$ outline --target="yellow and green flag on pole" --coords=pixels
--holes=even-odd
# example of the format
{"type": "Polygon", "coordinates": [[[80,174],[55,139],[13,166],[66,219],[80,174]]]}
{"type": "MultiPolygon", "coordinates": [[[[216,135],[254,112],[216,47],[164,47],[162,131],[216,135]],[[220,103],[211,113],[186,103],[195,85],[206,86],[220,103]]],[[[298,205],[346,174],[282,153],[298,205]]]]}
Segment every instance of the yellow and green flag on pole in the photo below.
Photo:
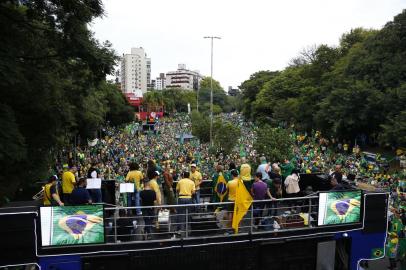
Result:
{"type": "Polygon", "coordinates": [[[253,200],[252,196],[251,195],[248,191],[243,182],[240,178],[238,181],[235,201],[233,218],[232,223],[232,227],[235,231],[236,235],[238,233],[239,225],[239,224],[247,212],[250,207],[253,200]]]}

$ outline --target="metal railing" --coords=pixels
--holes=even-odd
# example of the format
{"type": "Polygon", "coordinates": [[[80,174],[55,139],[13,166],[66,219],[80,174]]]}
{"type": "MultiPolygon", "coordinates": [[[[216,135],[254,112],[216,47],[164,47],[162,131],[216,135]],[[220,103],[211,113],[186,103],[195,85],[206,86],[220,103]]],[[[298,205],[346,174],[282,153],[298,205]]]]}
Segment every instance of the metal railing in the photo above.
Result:
{"type": "MultiPolygon", "coordinates": [[[[149,207],[105,207],[105,217],[106,239],[107,243],[118,243],[123,242],[184,239],[190,239],[198,237],[211,237],[233,235],[235,231],[231,228],[234,202],[222,202],[220,203],[209,203],[153,206],[149,207]],[[136,209],[141,209],[142,215],[136,215],[136,209]]],[[[315,226],[317,221],[318,201],[318,196],[307,196],[309,197],[287,198],[276,200],[268,200],[254,201],[241,221],[239,228],[239,234],[253,234],[274,231],[283,231],[303,229],[309,229],[315,226]]]]}

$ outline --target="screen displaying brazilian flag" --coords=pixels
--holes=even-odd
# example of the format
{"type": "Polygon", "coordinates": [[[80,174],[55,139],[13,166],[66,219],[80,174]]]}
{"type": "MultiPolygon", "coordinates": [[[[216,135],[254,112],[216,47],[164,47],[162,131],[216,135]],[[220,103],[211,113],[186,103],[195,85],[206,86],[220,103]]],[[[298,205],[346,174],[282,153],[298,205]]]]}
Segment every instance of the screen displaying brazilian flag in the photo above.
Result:
{"type": "Polygon", "coordinates": [[[341,191],[325,193],[320,193],[319,198],[319,206],[318,221],[318,225],[328,225],[343,224],[360,222],[361,216],[361,190],[355,190],[353,191],[341,191]]]}
{"type": "Polygon", "coordinates": [[[80,206],[67,206],[45,207],[40,207],[41,229],[41,234],[42,246],[55,246],[68,245],[104,243],[103,205],[82,205],[80,206]]]}

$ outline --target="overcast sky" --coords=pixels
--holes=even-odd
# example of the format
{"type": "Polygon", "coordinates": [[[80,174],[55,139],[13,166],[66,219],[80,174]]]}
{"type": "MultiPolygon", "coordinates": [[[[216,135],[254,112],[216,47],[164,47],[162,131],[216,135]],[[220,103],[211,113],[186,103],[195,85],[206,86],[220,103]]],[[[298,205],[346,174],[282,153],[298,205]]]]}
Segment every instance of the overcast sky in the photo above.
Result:
{"type": "Polygon", "coordinates": [[[159,0],[103,0],[106,15],[92,24],[92,29],[100,41],[109,40],[118,54],[130,53],[130,47],[143,47],[152,61],[152,78],[157,77],[159,73],[176,70],[178,63],[185,63],[188,69],[198,70],[204,75],[210,76],[210,41],[202,38],[208,35],[221,36],[222,40],[214,40],[214,68],[213,77],[218,80],[226,90],[229,86],[237,87],[253,73],[262,70],[281,70],[305,47],[315,44],[337,45],[342,34],[356,27],[374,28],[379,29],[405,8],[406,0],[231,0],[159,0]]]}

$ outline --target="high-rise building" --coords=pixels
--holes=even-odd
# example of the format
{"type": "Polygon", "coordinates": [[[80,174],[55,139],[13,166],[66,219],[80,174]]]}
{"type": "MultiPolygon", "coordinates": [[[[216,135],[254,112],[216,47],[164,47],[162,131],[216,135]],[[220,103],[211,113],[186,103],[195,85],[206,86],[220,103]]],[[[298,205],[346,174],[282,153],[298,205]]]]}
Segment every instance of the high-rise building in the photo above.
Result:
{"type": "Polygon", "coordinates": [[[150,78],[151,68],[151,59],[147,57],[146,53],[142,47],[138,48],[131,48],[131,54],[123,54],[121,61],[121,89],[124,94],[131,93],[140,98],[147,90],[147,86],[149,82],[150,78]]]}
{"type": "Polygon", "coordinates": [[[165,73],[160,73],[160,76],[156,78],[154,88],[156,90],[162,90],[166,88],[166,80],[165,73]]]}
{"type": "Polygon", "coordinates": [[[231,96],[236,96],[240,94],[240,90],[238,88],[234,88],[231,86],[229,86],[228,89],[228,95],[231,96]]]}
{"type": "Polygon", "coordinates": [[[188,70],[184,64],[179,64],[178,66],[178,70],[176,71],[167,72],[166,77],[166,88],[178,88],[192,90],[198,90],[200,87],[200,83],[203,77],[202,76],[199,72],[200,71],[194,71],[188,70]]]}
{"type": "Polygon", "coordinates": [[[151,58],[146,58],[147,68],[147,89],[153,89],[154,85],[152,81],[151,80],[151,58]]]}

